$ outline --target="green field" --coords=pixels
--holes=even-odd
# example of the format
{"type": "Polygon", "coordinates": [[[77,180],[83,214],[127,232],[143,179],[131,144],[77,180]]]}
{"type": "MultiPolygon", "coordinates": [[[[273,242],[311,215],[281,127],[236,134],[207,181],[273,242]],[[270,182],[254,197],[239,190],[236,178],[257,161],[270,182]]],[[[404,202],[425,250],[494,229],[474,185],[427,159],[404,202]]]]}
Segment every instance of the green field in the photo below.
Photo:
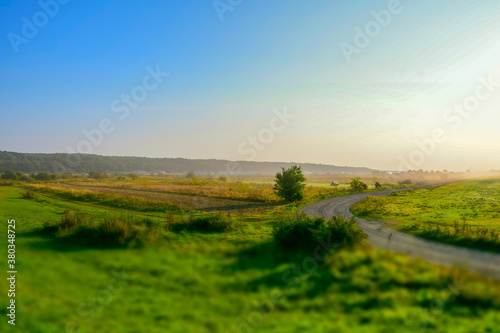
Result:
{"type": "MultiPolygon", "coordinates": [[[[500,332],[500,284],[461,271],[437,267],[425,262],[373,249],[366,245],[352,249],[335,250],[325,262],[314,259],[314,253],[281,250],[274,245],[272,233],[276,217],[294,209],[283,205],[261,216],[249,215],[237,216],[234,229],[223,233],[181,232],[161,231],[161,242],[138,248],[95,248],[62,243],[36,232],[48,220],[59,221],[66,210],[85,213],[97,222],[110,214],[124,213],[147,217],[159,223],[166,221],[168,214],[159,212],[141,212],[101,205],[97,202],[87,203],[42,196],[31,199],[22,199],[23,190],[2,186],[0,190],[1,248],[7,249],[7,219],[16,219],[17,308],[16,327],[8,326],[6,314],[8,285],[6,279],[0,279],[2,317],[1,332],[107,332],[417,332],[500,332]]],[[[6,268],[6,249],[0,263],[6,268]]],[[[201,216],[207,213],[194,213],[201,216]]]]}
{"type": "Polygon", "coordinates": [[[500,251],[500,179],[488,179],[486,180],[471,180],[454,183],[443,186],[431,186],[426,188],[397,192],[385,197],[370,197],[353,205],[351,209],[354,214],[367,219],[389,221],[389,225],[418,236],[463,246],[477,247],[482,249],[500,251]]]}

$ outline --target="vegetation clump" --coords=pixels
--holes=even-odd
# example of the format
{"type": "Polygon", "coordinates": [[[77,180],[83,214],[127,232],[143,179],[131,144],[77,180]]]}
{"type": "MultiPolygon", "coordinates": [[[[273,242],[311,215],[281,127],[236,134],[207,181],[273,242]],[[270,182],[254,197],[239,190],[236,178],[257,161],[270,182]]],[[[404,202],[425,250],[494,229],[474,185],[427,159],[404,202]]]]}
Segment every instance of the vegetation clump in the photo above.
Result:
{"type": "Polygon", "coordinates": [[[22,198],[25,199],[35,199],[37,196],[35,192],[31,191],[26,191],[26,192],[22,194],[22,198]]]}
{"type": "Polygon", "coordinates": [[[169,216],[167,223],[167,229],[168,229],[174,232],[179,232],[183,231],[190,232],[209,232],[220,233],[230,231],[233,229],[233,220],[229,214],[216,214],[214,215],[195,217],[192,214],[188,219],[184,219],[179,221],[175,220],[174,216],[169,216]]]}
{"type": "Polygon", "coordinates": [[[105,179],[109,177],[109,176],[100,172],[94,171],[90,171],[88,175],[89,178],[98,179],[105,179]]]}
{"type": "Polygon", "coordinates": [[[356,177],[352,179],[350,185],[352,190],[360,192],[362,192],[368,189],[368,185],[360,180],[360,177],[356,177]]]}
{"type": "Polygon", "coordinates": [[[75,214],[73,211],[65,211],[59,222],[46,222],[38,232],[41,234],[50,236],[67,243],[77,246],[88,246],[100,248],[127,247],[140,247],[155,241],[160,234],[161,229],[159,223],[147,218],[142,218],[129,215],[123,215],[109,214],[99,221],[93,222],[86,214],[80,213],[75,214]]]}
{"type": "Polygon", "coordinates": [[[364,204],[354,206],[351,209],[353,213],[357,216],[362,217],[380,217],[383,213],[387,211],[387,200],[383,197],[369,196],[361,202],[364,204]]]}
{"type": "Polygon", "coordinates": [[[1,178],[5,180],[17,180],[18,178],[18,177],[14,171],[9,169],[2,174],[1,178]]]}
{"type": "Polygon", "coordinates": [[[362,242],[367,236],[358,225],[354,218],[349,219],[339,216],[335,216],[328,220],[316,217],[311,217],[303,214],[293,218],[283,218],[277,221],[273,230],[274,238],[278,246],[289,248],[315,248],[320,242],[330,248],[335,247],[352,247],[362,242]]]}
{"type": "Polygon", "coordinates": [[[57,178],[58,177],[54,174],[52,174],[45,172],[40,172],[32,175],[32,178],[39,181],[47,181],[56,180],[57,178]]]}

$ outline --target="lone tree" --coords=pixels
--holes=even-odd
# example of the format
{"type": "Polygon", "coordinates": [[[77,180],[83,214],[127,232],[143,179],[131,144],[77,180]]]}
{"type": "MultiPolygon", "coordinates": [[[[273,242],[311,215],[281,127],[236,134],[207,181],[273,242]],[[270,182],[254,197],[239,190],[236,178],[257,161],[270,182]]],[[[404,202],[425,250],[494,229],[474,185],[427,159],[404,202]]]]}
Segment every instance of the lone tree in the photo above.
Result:
{"type": "Polygon", "coordinates": [[[353,190],[362,192],[368,189],[368,185],[360,180],[360,177],[356,177],[352,179],[350,185],[353,190]]]}
{"type": "Polygon", "coordinates": [[[383,186],[378,182],[375,183],[375,188],[378,189],[379,189],[383,186]]]}
{"type": "Polygon", "coordinates": [[[303,198],[303,190],[305,186],[304,182],[306,179],[302,173],[301,167],[297,166],[293,166],[287,169],[282,168],[282,172],[276,174],[274,189],[277,193],[278,196],[284,199],[289,202],[300,200],[303,198]]]}

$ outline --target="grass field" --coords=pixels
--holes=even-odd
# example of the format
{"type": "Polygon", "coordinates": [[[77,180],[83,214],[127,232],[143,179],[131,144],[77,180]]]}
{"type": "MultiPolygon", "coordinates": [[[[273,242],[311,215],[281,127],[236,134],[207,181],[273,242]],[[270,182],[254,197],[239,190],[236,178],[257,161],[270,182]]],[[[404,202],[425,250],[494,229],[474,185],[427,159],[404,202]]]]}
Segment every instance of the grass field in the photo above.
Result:
{"type": "MultiPolygon", "coordinates": [[[[57,197],[39,196],[32,199],[23,199],[24,190],[3,186],[0,190],[0,214],[2,220],[15,219],[18,279],[16,288],[17,310],[17,326],[6,325],[6,303],[2,297],[3,332],[279,332],[498,332],[500,324],[500,284],[461,271],[437,267],[424,262],[362,246],[351,249],[337,249],[325,260],[315,257],[315,253],[278,248],[273,241],[273,229],[278,215],[286,216],[296,208],[285,206],[277,207],[274,212],[234,216],[234,227],[225,232],[203,232],[173,231],[163,227],[157,242],[140,247],[106,248],[77,244],[62,244],[53,238],[36,233],[47,220],[60,221],[66,211],[84,214],[97,224],[111,214],[131,214],[138,218],[146,218],[161,226],[174,217],[182,219],[182,214],[204,217],[208,214],[201,212],[156,212],[110,207],[104,203],[72,201],[57,197]]],[[[0,239],[2,248],[6,248],[6,223],[0,239]]],[[[0,279],[0,289],[8,290],[6,279],[0,279]]],[[[6,267],[6,256],[2,256],[2,266],[6,267]]]]}
{"type": "Polygon", "coordinates": [[[374,220],[382,219],[389,222],[398,229],[423,237],[463,246],[477,247],[482,249],[500,251],[500,179],[488,179],[486,180],[471,180],[449,184],[445,186],[432,186],[425,188],[393,193],[392,195],[384,197],[370,197],[354,205],[351,209],[355,215],[374,220]]]}
{"type": "MultiPolygon", "coordinates": [[[[196,177],[192,179],[187,179],[182,176],[118,176],[114,175],[103,179],[81,178],[62,179],[52,184],[60,187],[101,191],[118,191],[138,194],[137,190],[148,192],[149,196],[162,194],[166,199],[169,194],[171,199],[185,206],[188,199],[186,195],[199,198],[204,197],[208,198],[273,203],[280,202],[280,198],[273,192],[274,176],[235,176],[221,180],[211,176],[196,177]],[[185,195],[183,198],[177,195],[185,195]]],[[[348,194],[350,190],[350,182],[354,175],[308,175],[304,193],[306,201],[312,202],[322,198],[348,194]],[[333,180],[340,182],[338,186],[330,186],[333,180]]],[[[374,183],[379,181],[384,189],[401,187],[406,185],[399,185],[398,181],[410,176],[381,176],[361,175],[362,180],[368,184],[370,190],[375,190],[374,183]]],[[[432,181],[424,178],[417,178],[412,181],[424,183],[432,181]]]]}

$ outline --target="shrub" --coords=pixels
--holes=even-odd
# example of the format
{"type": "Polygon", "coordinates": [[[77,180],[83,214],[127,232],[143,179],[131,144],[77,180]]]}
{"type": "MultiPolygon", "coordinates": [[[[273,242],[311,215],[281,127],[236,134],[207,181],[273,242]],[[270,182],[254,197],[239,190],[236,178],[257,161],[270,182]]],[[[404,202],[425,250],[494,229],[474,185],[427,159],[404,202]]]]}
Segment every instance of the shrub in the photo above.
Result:
{"type": "Polygon", "coordinates": [[[107,175],[96,171],[90,171],[88,175],[89,178],[98,179],[104,179],[108,176],[107,175]]]}
{"type": "Polygon", "coordinates": [[[352,179],[350,185],[353,190],[362,192],[368,189],[368,185],[360,180],[360,177],[356,177],[352,179]]]}
{"type": "Polygon", "coordinates": [[[73,211],[67,210],[63,213],[62,219],[58,222],[50,221],[43,223],[43,226],[39,233],[51,236],[60,236],[66,235],[72,232],[76,228],[83,225],[83,224],[87,223],[86,219],[86,215],[81,213],[75,214],[73,211]]]}
{"type": "Polygon", "coordinates": [[[224,232],[232,230],[233,226],[233,221],[230,215],[220,214],[215,215],[196,217],[190,216],[188,220],[180,221],[175,221],[171,215],[167,221],[167,229],[176,232],[186,231],[189,232],[197,231],[202,232],[224,232]]]}
{"type": "Polygon", "coordinates": [[[46,172],[40,172],[36,174],[31,175],[33,176],[31,177],[35,179],[35,180],[42,181],[56,180],[57,178],[58,177],[54,174],[50,174],[46,172]]]}
{"type": "Polygon", "coordinates": [[[23,193],[22,198],[25,199],[35,199],[37,195],[36,194],[35,192],[31,191],[25,191],[27,192],[23,193]]]}
{"type": "Polygon", "coordinates": [[[319,239],[325,244],[331,244],[331,247],[353,246],[362,242],[367,236],[358,225],[354,218],[350,219],[334,216],[330,221],[323,218],[309,217],[304,214],[294,218],[281,218],[275,225],[273,231],[274,239],[279,246],[290,248],[313,248],[318,246],[319,239]]]}
{"type": "Polygon", "coordinates": [[[197,179],[196,174],[192,171],[191,171],[186,174],[186,178],[191,179],[197,179]]]}
{"type": "Polygon", "coordinates": [[[398,181],[399,186],[400,185],[410,185],[412,184],[412,180],[410,179],[404,179],[406,180],[398,181]]]}
{"type": "Polygon", "coordinates": [[[18,178],[15,172],[14,171],[9,169],[10,170],[6,170],[2,175],[2,179],[7,180],[17,180],[18,178]]]}

